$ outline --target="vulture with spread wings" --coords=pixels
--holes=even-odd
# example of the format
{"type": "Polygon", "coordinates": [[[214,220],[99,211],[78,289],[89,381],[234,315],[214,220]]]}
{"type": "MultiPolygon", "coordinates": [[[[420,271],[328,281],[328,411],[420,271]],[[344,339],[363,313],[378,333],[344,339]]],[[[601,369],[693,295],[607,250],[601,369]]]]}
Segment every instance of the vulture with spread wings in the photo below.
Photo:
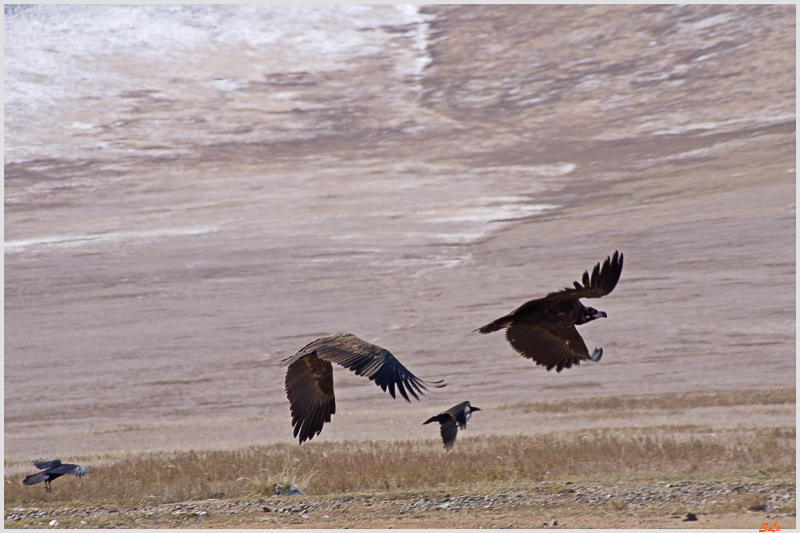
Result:
{"type": "Polygon", "coordinates": [[[439,414],[428,419],[423,425],[435,422],[439,422],[441,436],[446,450],[451,450],[455,442],[458,430],[465,430],[472,412],[481,410],[480,408],[472,406],[469,401],[464,401],[439,414]]]}
{"type": "Polygon", "coordinates": [[[586,360],[599,361],[603,353],[602,348],[595,348],[590,355],[582,338],[575,327],[599,318],[607,317],[606,313],[583,305],[579,300],[583,298],[599,298],[612,292],[620,277],[623,264],[623,255],[616,250],[612,257],[606,259],[602,265],[596,264],[591,274],[584,272],[581,283],[573,282],[574,287],[551,293],[542,298],[529,301],[510,313],[476,330],[484,334],[506,328],[506,339],[517,352],[549,370],[556,368],[557,372],[586,360]]]}
{"type": "Polygon", "coordinates": [[[345,367],[361,376],[365,376],[396,398],[395,386],[405,400],[410,402],[409,393],[416,399],[429,389],[425,386],[444,387],[443,381],[426,381],[418,378],[404,367],[388,350],[362,340],[351,334],[340,333],[315,340],[290,357],[281,361],[279,366],[286,366],[285,388],[291,411],[294,437],[298,437],[301,444],[319,434],[336,410],[333,381],[333,362],[345,367]]]}

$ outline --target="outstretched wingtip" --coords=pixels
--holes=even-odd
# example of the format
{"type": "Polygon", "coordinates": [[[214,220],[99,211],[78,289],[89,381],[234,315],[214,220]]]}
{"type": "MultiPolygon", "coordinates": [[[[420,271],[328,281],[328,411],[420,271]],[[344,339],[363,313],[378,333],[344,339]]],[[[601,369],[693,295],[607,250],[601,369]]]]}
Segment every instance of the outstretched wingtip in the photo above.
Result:
{"type": "Polygon", "coordinates": [[[433,386],[437,388],[442,388],[448,385],[444,382],[446,381],[442,379],[443,380],[427,381],[426,384],[433,386]]]}

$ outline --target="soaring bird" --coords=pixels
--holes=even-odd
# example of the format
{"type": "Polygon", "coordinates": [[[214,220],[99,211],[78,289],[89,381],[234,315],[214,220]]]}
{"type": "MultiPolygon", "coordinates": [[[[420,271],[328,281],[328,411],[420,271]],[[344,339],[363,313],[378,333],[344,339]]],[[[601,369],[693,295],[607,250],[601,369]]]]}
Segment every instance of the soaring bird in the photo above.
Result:
{"type": "Polygon", "coordinates": [[[465,430],[472,412],[481,410],[480,408],[472,406],[469,401],[464,401],[439,414],[428,419],[423,425],[428,424],[435,421],[440,423],[440,431],[444,443],[444,447],[447,451],[452,449],[457,435],[458,429],[465,430]]]}
{"type": "Polygon", "coordinates": [[[320,434],[325,423],[331,421],[331,415],[336,413],[332,361],[351,370],[357,375],[367,377],[395,397],[395,385],[404,399],[410,402],[408,392],[419,401],[418,393],[423,395],[429,389],[425,386],[444,387],[443,381],[426,381],[418,378],[404,367],[388,350],[362,340],[352,334],[340,333],[317,339],[306,346],[294,355],[281,361],[280,366],[287,366],[285,388],[291,411],[294,437],[299,437],[300,444],[320,434]]]}
{"type": "Polygon", "coordinates": [[[88,472],[84,467],[73,464],[63,464],[59,459],[47,461],[37,461],[33,462],[34,466],[40,470],[38,473],[27,476],[23,481],[23,485],[33,485],[44,481],[46,491],[51,492],[51,481],[66,474],[78,476],[79,477],[87,474],[88,472]]]}
{"type": "Polygon", "coordinates": [[[529,301],[510,313],[476,330],[484,334],[506,328],[506,337],[513,348],[523,356],[550,370],[555,367],[558,372],[586,360],[599,361],[603,353],[602,348],[595,348],[590,355],[582,338],[575,327],[599,318],[607,317],[606,313],[583,305],[579,300],[583,298],[599,298],[612,292],[620,277],[623,264],[623,255],[616,250],[611,258],[607,257],[601,268],[600,263],[596,264],[590,277],[588,271],[583,274],[582,283],[573,282],[574,287],[551,293],[542,298],[529,301]]]}

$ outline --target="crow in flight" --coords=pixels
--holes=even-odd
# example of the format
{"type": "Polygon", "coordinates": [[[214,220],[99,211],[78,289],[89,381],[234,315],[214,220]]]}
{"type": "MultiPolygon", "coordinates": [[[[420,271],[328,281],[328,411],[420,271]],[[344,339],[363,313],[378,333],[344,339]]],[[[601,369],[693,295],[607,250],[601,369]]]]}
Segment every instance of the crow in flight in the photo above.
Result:
{"type": "Polygon", "coordinates": [[[48,461],[37,461],[33,462],[34,466],[42,471],[28,476],[23,481],[23,485],[33,485],[44,481],[46,491],[51,493],[51,481],[66,474],[78,476],[83,476],[89,472],[83,467],[73,464],[62,464],[59,459],[48,461]]]}
{"type": "Polygon", "coordinates": [[[472,406],[469,401],[464,401],[439,414],[428,419],[423,425],[428,424],[435,421],[440,423],[440,431],[444,443],[444,447],[447,451],[452,449],[457,435],[458,429],[465,430],[472,412],[481,410],[480,408],[472,406]]]}
{"type": "Polygon", "coordinates": [[[313,341],[294,355],[281,361],[279,366],[287,366],[285,388],[291,411],[294,437],[298,437],[301,444],[319,434],[336,411],[333,382],[332,361],[347,368],[359,375],[367,377],[395,397],[395,385],[404,399],[410,402],[408,392],[419,401],[418,393],[424,395],[427,386],[444,387],[443,381],[426,381],[418,378],[404,367],[388,350],[362,340],[351,334],[340,333],[313,341]]]}
{"type": "Polygon", "coordinates": [[[574,282],[574,287],[551,293],[542,298],[529,301],[510,313],[476,330],[484,334],[507,328],[506,337],[513,348],[523,356],[550,370],[555,367],[558,372],[586,360],[599,361],[603,353],[602,348],[595,348],[590,355],[582,338],[575,327],[602,317],[608,317],[606,313],[583,305],[579,300],[583,298],[599,298],[612,292],[620,277],[623,264],[623,255],[616,250],[612,257],[606,259],[601,268],[600,263],[596,264],[590,277],[588,271],[583,274],[582,283],[574,282]]]}

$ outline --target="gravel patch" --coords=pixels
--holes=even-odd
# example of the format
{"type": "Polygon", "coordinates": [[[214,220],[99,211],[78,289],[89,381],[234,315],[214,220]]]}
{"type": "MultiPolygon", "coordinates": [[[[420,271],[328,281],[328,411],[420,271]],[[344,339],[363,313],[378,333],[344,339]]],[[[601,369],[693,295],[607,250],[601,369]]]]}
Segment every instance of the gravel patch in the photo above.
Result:
{"type": "Polygon", "coordinates": [[[267,517],[291,516],[308,517],[312,514],[318,518],[328,513],[363,513],[368,507],[382,514],[404,515],[431,511],[456,513],[462,510],[497,509],[508,509],[524,507],[548,507],[587,504],[591,506],[609,506],[615,503],[614,511],[623,508],[631,511],[662,508],[666,506],[697,510],[707,506],[730,503],[733,497],[752,494],[763,499],[765,512],[796,503],[796,490],[792,488],[777,488],[754,482],[700,482],[650,483],[619,485],[586,485],[571,483],[543,482],[539,488],[521,490],[501,490],[488,493],[413,499],[384,499],[379,496],[366,495],[318,498],[304,496],[290,497],[285,496],[249,501],[232,501],[212,500],[130,508],[109,507],[64,509],[12,508],[6,509],[4,517],[6,524],[24,520],[38,520],[49,521],[70,518],[88,519],[113,515],[129,518],[161,517],[192,518],[202,519],[207,516],[261,514],[267,517]]]}

